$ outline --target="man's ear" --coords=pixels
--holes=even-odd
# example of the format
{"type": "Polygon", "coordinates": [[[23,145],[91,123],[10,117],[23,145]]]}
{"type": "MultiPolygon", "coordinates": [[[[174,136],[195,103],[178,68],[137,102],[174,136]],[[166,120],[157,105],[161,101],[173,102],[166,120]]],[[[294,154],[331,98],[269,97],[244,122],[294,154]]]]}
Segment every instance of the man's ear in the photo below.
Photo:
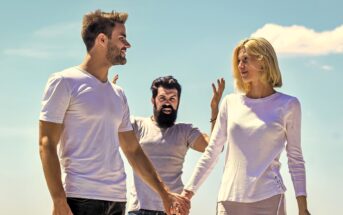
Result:
{"type": "Polygon", "coordinates": [[[99,33],[95,40],[95,42],[96,44],[101,46],[103,47],[107,47],[108,40],[109,40],[107,36],[103,33],[99,33]]]}

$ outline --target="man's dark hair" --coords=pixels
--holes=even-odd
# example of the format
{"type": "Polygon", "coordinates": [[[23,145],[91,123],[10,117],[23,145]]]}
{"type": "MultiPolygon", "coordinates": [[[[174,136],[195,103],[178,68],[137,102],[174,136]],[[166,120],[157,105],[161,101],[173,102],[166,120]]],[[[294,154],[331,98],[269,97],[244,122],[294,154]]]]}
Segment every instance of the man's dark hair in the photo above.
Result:
{"type": "Polygon", "coordinates": [[[160,77],[156,79],[152,82],[151,88],[150,88],[152,92],[152,97],[155,99],[158,93],[158,88],[161,87],[165,88],[166,89],[176,89],[178,92],[178,97],[180,100],[181,92],[181,86],[176,79],[172,76],[163,76],[165,77],[160,77]]]}
{"type": "Polygon", "coordinates": [[[127,19],[128,15],[127,13],[119,12],[104,12],[100,10],[96,10],[96,11],[86,14],[83,18],[82,28],[81,35],[84,42],[88,51],[90,51],[93,46],[94,46],[95,38],[101,33],[105,34],[108,38],[111,38],[111,35],[116,23],[126,24],[125,23],[127,19]]]}

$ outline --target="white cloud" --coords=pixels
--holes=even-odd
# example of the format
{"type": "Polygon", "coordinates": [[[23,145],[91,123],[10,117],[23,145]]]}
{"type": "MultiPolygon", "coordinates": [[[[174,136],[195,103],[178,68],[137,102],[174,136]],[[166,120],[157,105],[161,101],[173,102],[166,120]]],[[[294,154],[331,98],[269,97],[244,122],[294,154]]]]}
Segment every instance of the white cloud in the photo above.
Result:
{"type": "Polygon", "coordinates": [[[11,49],[7,49],[2,52],[6,55],[22,57],[36,58],[40,59],[49,58],[51,54],[49,52],[41,50],[29,48],[15,48],[11,49]]]}
{"type": "Polygon", "coordinates": [[[322,64],[318,62],[315,60],[311,60],[305,64],[308,65],[306,66],[313,68],[318,68],[316,69],[320,68],[318,69],[329,72],[330,71],[334,70],[334,67],[330,65],[324,64],[322,64]]]}
{"type": "Polygon", "coordinates": [[[331,54],[334,53],[343,53],[343,25],[339,26],[334,29],[329,31],[317,32],[312,29],[307,28],[303,26],[294,25],[290,26],[283,26],[275,24],[266,24],[251,35],[254,37],[264,37],[271,42],[275,49],[278,54],[289,55],[310,55],[310,56],[331,54]]]}
{"type": "Polygon", "coordinates": [[[329,71],[333,70],[333,67],[328,65],[323,65],[321,68],[322,70],[329,71]]]}
{"type": "Polygon", "coordinates": [[[44,27],[34,32],[33,35],[36,36],[46,38],[58,38],[66,36],[68,36],[76,34],[79,36],[80,35],[76,32],[80,32],[81,30],[80,23],[76,22],[71,22],[69,23],[61,23],[49,26],[44,27]]]}
{"type": "Polygon", "coordinates": [[[1,51],[3,55],[21,57],[25,58],[44,59],[69,58],[79,58],[80,54],[80,48],[82,48],[82,41],[80,35],[80,24],[75,22],[71,22],[67,23],[62,23],[46,26],[31,33],[32,37],[20,45],[16,44],[15,47],[8,47],[1,51]],[[72,41],[77,41],[80,43],[75,43],[72,41]]]}
{"type": "Polygon", "coordinates": [[[49,59],[77,57],[78,58],[80,54],[79,50],[82,45],[80,34],[80,23],[74,22],[70,22],[68,23],[62,23],[46,26],[31,33],[32,37],[24,42],[23,44],[17,44],[13,47],[8,47],[1,51],[3,55],[28,58],[41,59],[49,59]],[[72,43],[77,40],[80,43],[72,43]]]}

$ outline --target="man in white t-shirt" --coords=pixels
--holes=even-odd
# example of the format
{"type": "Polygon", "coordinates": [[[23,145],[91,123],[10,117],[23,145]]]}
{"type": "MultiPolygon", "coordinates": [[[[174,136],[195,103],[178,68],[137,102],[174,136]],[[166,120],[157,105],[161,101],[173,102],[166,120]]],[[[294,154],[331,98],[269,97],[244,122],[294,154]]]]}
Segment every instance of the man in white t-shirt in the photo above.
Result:
{"type": "Polygon", "coordinates": [[[135,173],[156,192],[160,195],[165,211],[170,214],[178,210],[179,214],[187,214],[189,210],[189,201],[177,194],[170,192],[164,184],[145,155],[136,139],[129,118],[129,110],[125,95],[122,89],[108,81],[108,69],[114,65],[122,65],[126,63],[126,50],[131,47],[126,38],[125,22],[127,18],[127,13],[112,12],[108,13],[98,10],[83,16],[82,37],[88,51],[83,62],[78,66],[66,69],[51,76],[46,86],[42,101],[39,126],[39,145],[42,164],[46,180],[53,202],[53,209],[52,214],[57,215],[121,215],[125,213],[126,191],[126,177],[122,160],[119,153],[120,146],[131,165],[135,173]]]}
{"type": "MultiPolygon", "coordinates": [[[[154,166],[156,170],[170,190],[176,193],[181,193],[184,186],[181,178],[184,159],[189,148],[193,149],[200,152],[204,152],[209,140],[207,135],[201,133],[199,129],[188,123],[175,123],[181,94],[181,87],[177,80],[171,76],[166,76],[155,79],[151,85],[153,110],[153,116],[147,118],[137,117],[131,117],[131,121],[137,138],[142,148],[154,166]]],[[[134,176],[134,184],[130,192],[130,197],[128,205],[129,215],[165,215],[162,201],[151,188],[144,183],[135,173],[134,176]]],[[[222,79],[218,81],[218,89],[213,83],[213,97],[211,103],[211,122],[213,128],[218,112],[218,105],[225,87],[225,81],[222,79]]]]}

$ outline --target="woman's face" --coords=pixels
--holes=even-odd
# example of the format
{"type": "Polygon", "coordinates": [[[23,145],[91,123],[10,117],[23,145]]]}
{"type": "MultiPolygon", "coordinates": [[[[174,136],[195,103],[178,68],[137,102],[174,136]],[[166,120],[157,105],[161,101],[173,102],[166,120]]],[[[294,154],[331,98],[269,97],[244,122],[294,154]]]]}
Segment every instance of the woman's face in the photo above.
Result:
{"type": "Polygon", "coordinates": [[[254,83],[252,84],[260,83],[261,72],[262,68],[261,64],[257,59],[256,57],[252,55],[248,55],[245,49],[242,48],[239,52],[238,55],[238,69],[240,73],[242,79],[244,83],[254,83]]]}

